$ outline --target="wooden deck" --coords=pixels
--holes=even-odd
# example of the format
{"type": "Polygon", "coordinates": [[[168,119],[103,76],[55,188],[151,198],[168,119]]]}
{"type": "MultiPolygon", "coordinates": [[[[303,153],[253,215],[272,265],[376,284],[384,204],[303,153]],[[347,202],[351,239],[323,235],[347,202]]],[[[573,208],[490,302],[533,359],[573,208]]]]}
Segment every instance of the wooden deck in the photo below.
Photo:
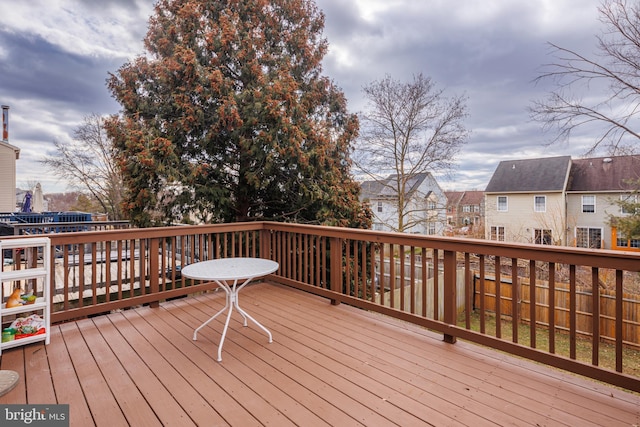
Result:
{"type": "Polygon", "coordinates": [[[325,299],[279,285],[257,284],[243,289],[240,305],[272,331],[275,341],[268,345],[266,335],[256,327],[242,328],[241,317],[234,312],[220,363],[214,360],[224,316],[220,317],[200,332],[198,341],[191,341],[193,330],[224,304],[224,294],[219,292],[167,302],[155,309],[145,307],[54,326],[50,345],[35,344],[3,351],[0,368],[17,370],[22,377],[19,386],[0,398],[0,403],[70,403],[71,426],[231,425],[236,426],[414,426],[429,425],[640,426],[640,396],[461,341],[453,345],[442,342],[442,337],[415,326],[346,306],[333,306],[325,299]]]}

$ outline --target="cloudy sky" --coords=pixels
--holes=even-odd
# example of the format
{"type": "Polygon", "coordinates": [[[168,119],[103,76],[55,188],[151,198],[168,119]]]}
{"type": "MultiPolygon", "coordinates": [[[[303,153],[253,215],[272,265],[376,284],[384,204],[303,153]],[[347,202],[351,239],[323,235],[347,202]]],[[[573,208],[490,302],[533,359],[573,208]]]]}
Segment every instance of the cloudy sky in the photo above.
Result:
{"type": "MultiPolygon", "coordinates": [[[[580,156],[585,152],[585,140],[575,138],[567,144],[545,147],[552,135],[543,133],[540,124],[530,120],[527,109],[533,99],[543,99],[552,86],[532,83],[543,64],[553,62],[547,42],[588,54],[594,53],[595,37],[602,30],[597,11],[600,0],[456,0],[316,0],[316,4],[325,14],[325,34],[330,48],[322,71],[345,91],[351,112],[361,111],[365,106],[362,93],[363,86],[388,74],[396,80],[409,81],[417,72],[429,77],[449,95],[467,95],[470,115],[464,124],[472,133],[457,162],[458,166],[453,177],[439,181],[446,190],[484,189],[499,160],[565,155],[580,156]]],[[[111,97],[105,85],[106,76],[143,51],[142,42],[154,1],[150,0],[38,0],[20,1],[0,0],[0,104],[10,106],[10,143],[21,148],[17,174],[18,186],[26,189],[31,183],[41,182],[45,193],[64,191],[67,187],[38,162],[53,150],[52,140],[68,140],[87,114],[116,114],[120,107],[111,97]]]]}

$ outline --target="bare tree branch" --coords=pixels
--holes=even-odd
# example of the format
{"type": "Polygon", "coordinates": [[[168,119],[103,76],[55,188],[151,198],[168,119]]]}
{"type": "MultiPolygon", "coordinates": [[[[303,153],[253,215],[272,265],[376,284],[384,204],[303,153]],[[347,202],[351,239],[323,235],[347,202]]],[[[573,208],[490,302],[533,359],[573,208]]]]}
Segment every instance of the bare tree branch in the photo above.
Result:
{"type": "Polygon", "coordinates": [[[409,200],[404,197],[408,191],[408,181],[417,175],[426,172],[432,173],[450,170],[454,165],[455,157],[466,140],[468,132],[462,124],[467,115],[466,97],[460,96],[449,99],[444,96],[443,90],[437,89],[431,79],[419,74],[409,84],[393,80],[388,74],[383,80],[373,82],[363,89],[365,95],[368,100],[367,111],[361,115],[362,128],[360,137],[353,156],[354,163],[359,170],[390,190],[397,198],[398,226],[388,225],[400,232],[408,228],[408,222],[411,215],[408,210],[409,200]],[[393,180],[381,179],[387,175],[396,176],[393,180]]]}
{"type": "Polygon", "coordinates": [[[73,140],[69,142],[54,140],[57,155],[41,160],[54,174],[68,181],[70,186],[76,189],[90,194],[113,221],[124,218],[121,205],[122,195],[124,190],[122,178],[117,166],[112,144],[103,127],[103,117],[93,114],[84,118],[84,122],[74,132],[73,140]]]}
{"type": "Polygon", "coordinates": [[[529,110],[533,119],[542,122],[546,131],[555,131],[556,135],[549,144],[569,140],[576,131],[589,125],[597,125],[601,130],[597,132],[586,154],[591,154],[601,148],[605,148],[612,154],[629,151],[629,142],[633,143],[640,139],[640,132],[636,126],[640,103],[640,5],[636,3],[628,4],[626,0],[605,0],[599,8],[600,20],[604,26],[603,34],[597,37],[597,55],[590,57],[549,42],[557,62],[543,65],[541,74],[535,79],[536,84],[545,80],[553,80],[557,86],[545,100],[533,102],[529,110]]]}

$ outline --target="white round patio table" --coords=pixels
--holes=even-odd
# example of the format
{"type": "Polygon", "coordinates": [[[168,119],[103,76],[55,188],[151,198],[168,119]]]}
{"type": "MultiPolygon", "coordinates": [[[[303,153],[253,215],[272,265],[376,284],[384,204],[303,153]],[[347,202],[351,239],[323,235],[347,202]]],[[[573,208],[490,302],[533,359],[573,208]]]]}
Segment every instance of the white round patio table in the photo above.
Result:
{"type": "Polygon", "coordinates": [[[193,340],[197,340],[197,332],[208,324],[223,312],[228,311],[222,335],[218,347],[218,362],[222,361],[221,352],[232,312],[234,307],[242,315],[245,328],[247,324],[247,318],[268,334],[270,344],[273,340],[271,332],[240,307],[238,301],[238,295],[241,289],[253,279],[265,276],[276,271],[280,267],[277,262],[261,258],[241,257],[231,257],[197,262],[186,266],[181,269],[181,274],[188,278],[216,282],[226,293],[225,307],[219,311],[195,330],[193,336],[193,340]]]}

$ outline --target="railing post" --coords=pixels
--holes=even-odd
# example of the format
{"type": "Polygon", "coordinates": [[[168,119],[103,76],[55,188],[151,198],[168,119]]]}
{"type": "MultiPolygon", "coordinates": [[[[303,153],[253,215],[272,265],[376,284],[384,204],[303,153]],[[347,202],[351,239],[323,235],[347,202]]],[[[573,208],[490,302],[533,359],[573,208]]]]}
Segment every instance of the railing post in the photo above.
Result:
{"type": "Polygon", "coordinates": [[[260,249],[259,257],[270,259],[273,259],[271,252],[271,234],[270,230],[264,228],[260,230],[259,236],[260,242],[259,241],[260,249]]]}
{"type": "MultiPolygon", "coordinates": [[[[152,294],[159,295],[159,289],[160,291],[159,282],[159,244],[157,238],[151,238],[149,241],[147,256],[149,260],[149,270],[150,291],[152,294]]],[[[159,307],[159,299],[154,301],[150,302],[150,307],[155,308],[159,307]]],[[[140,275],[141,286],[145,285],[142,283],[143,277],[142,271],[140,275]]]]}
{"type": "MultiPolygon", "coordinates": [[[[342,293],[342,239],[335,237],[330,237],[330,286],[331,290],[338,293],[342,293]]],[[[332,298],[331,303],[333,305],[339,305],[340,301],[332,298]]]]}
{"type": "MultiPolygon", "coordinates": [[[[456,270],[456,252],[448,250],[444,250],[444,278],[443,282],[444,286],[444,314],[443,312],[444,322],[450,325],[456,325],[457,315],[456,293],[457,289],[456,270]]],[[[444,337],[444,341],[452,344],[456,342],[456,336],[445,334],[444,337]]],[[[437,270],[434,274],[438,274],[437,270]]]]}

